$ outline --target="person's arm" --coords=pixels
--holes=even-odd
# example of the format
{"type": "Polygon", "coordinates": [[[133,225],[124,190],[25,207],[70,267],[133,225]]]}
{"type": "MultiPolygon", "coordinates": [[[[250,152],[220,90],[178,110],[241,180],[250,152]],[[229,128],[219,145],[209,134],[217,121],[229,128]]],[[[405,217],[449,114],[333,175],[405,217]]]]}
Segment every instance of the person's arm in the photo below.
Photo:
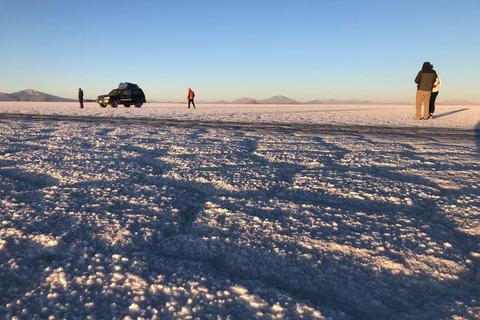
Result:
{"type": "Polygon", "coordinates": [[[422,72],[421,70],[417,75],[414,81],[415,81],[415,83],[419,84],[421,80],[422,72]]]}

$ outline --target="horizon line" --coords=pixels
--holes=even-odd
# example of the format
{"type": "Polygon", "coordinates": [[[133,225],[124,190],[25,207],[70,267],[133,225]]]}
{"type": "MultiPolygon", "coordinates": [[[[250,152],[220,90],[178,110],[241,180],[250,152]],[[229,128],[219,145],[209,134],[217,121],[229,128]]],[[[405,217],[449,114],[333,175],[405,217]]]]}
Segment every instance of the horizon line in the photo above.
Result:
{"type": "MultiPolygon", "coordinates": [[[[198,100],[197,103],[216,104],[226,103],[227,104],[293,104],[291,105],[297,104],[301,105],[308,104],[326,104],[330,103],[339,104],[396,104],[400,105],[416,103],[415,102],[401,101],[395,101],[380,99],[382,100],[360,100],[355,98],[347,99],[334,99],[330,98],[309,100],[304,102],[292,99],[283,95],[274,95],[265,99],[245,97],[240,98],[229,101],[224,99],[214,101],[198,100]],[[271,101],[276,98],[281,100],[279,101],[271,101]],[[245,102],[241,102],[241,100],[245,100],[245,102]]],[[[13,93],[6,93],[0,92],[0,95],[7,95],[9,96],[30,91],[49,96],[53,99],[57,99],[61,100],[74,102],[79,100],[74,98],[65,98],[47,93],[28,88],[28,89],[21,90],[13,93]]],[[[468,100],[458,99],[449,99],[436,103],[439,104],[460,104],[479,105],[480,103],[472,102],[468,100]]],[[[150,103],[183,103],[183,101],[160,101],[155,99],[150,101],[150,103]]],[[[0,98],[0,101],[12,101],[35,102],[47,102],[49,101],[15,100],[4,100],[0,98]]],[[[85,98],[84,101],[96,101],[96,99],[91,99],[85,98]]],[[[18,98],[14,96],[13,98],[18,98]]]]}

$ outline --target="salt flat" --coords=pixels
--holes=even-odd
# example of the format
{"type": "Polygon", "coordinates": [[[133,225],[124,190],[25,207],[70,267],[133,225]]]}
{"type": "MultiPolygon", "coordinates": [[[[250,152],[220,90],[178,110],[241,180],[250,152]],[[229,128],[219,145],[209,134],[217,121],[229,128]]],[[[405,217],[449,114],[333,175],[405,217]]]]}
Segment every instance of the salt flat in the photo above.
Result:
{"type": "Polygon", "coordinates": [[[78,108],[78,103],[38,102],[0,102],[0,113],[51,114],[57,115],[88,116],[120,118],[152,118],[186,120],[194,120],[254,122],[263,122],[276,123],[280,122],[297,123],[358,125],[372,126],[419,127],[433,128],[472,129],[477,127],[480,120],[480,105],[453,106],[449,105],[436,105],[435,121],[411,121],[415,114],[415,105],[244,105],[198,104],[197,110],[187,109],[186,104],[158,103],[148,103],[139,108],[119,106],[115,109],[110,107],[102,108],[95,103],[85,103],[85,109],[78,108]]]}
{"type": "Polygon", "coordinates": [[[480,317],[480,190],[480,144],[478,135],[480,106],[438,106],[434,121],[412,121],[414,106],[296,106],[200,105],[193,111],[180,104],[147,104],[140,108],[101,108],[92,103],[82,110],[74,103],[48,103],[0,102],[0,317],[34,319],[136,318],[263,319],[472,319],[480,317]]]}

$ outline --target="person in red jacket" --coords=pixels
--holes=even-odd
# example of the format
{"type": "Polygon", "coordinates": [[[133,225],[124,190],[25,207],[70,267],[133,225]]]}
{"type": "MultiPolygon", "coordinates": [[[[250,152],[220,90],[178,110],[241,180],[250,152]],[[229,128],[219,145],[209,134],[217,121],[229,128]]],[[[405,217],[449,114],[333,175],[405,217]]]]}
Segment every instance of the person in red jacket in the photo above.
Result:
{"type": "Polygon", "coordinates": [[[189,88],[188,91],[187,99],[188,101],[188,107],[190,110],[190,106],[191,102],[193,104],[193,108],[196,109],[195,105],[194,100],[195,95],[193,91],[189,88]]]}

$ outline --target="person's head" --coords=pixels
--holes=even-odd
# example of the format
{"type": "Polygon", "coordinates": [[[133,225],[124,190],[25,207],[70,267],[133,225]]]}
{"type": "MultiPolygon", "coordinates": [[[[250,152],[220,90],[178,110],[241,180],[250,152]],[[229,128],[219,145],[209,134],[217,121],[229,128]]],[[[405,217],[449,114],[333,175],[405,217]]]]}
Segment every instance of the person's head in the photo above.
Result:
{"type": "Polygon", "coordinates": [[[79,88],[79,92],[80,91],[83,89],[79,88]]]}
{"type": "Polygon", "coordinates": [[[432,64],[431,66],[430,62],[424,62],[423,66],[422,67],[422,71],[424,71],[431,70],[432,68],[432,64]]]}
{"type": "Polygon", "coordinates": [[[191,88],[188,88],[188,91],[191,91],[191,88]]]}

